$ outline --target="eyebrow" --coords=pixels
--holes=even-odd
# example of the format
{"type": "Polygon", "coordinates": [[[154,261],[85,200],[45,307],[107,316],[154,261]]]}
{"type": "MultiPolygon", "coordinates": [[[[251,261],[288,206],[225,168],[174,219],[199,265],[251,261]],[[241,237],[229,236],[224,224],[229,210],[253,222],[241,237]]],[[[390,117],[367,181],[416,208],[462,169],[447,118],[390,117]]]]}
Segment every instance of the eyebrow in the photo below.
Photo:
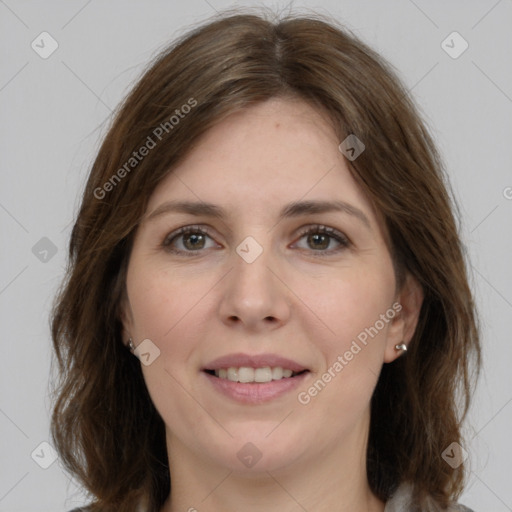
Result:
{"type": "MultiPolygon", "coordinates": [[[[288,218],[298,217],[306,215],[333,212],[341,212],[352,216],[361,221],[367,228],[371,230],[370,221],[363,211],[350,204],[340,200],[328,201],[311,200],[307,201],[292,202],[284,206],[278,216],[278,221],[288,218]]],[[[221,207],[212,203],[185,201],[168,201],[160,205],[145,217],[145,222],[150,221],[164,214],[173,213],[183,213],[198,216],[217,218],[223,221],[227,216],[226,211],[221,207]]]]}

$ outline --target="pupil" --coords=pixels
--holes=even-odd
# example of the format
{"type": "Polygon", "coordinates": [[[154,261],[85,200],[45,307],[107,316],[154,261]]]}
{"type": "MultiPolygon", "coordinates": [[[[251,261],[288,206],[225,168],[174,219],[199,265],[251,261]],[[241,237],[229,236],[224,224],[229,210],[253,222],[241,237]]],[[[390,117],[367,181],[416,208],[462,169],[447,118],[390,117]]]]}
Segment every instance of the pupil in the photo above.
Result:
{"type": "MultiPolygon", "coordinates": [[[[327,244],[328,246],[328,241],[326,236],[322,234],[314,234],[310,236],[314,239],[313,240],[317,241],[321,238],[323,238],[324,244],[321,245],[321,248],[325,248],[325,242],[327,239],[327,244]]],[[[319,245],[315,243],[312,245],[316,245],[316,247],[319,247],[319,245]]]]}
{"type": "Polygon", "coordinates": [[[196,240],[190,244],[193,247],[191,248],[197,247],[197,244],[195,242],[197,242],[202,238],[202,235],[192,234],[193,235],[189,235],[186,239],[189,243],[192,241],[190,240],[196,240]]]}

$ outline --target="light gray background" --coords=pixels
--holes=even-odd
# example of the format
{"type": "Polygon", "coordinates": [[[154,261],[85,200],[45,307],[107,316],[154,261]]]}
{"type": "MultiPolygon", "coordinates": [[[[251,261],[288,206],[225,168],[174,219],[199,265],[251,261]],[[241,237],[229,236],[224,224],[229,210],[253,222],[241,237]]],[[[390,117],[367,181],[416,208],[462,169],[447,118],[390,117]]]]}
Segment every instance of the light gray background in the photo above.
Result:
{"type": "MultiPolygon", "coordinates": [[[[37,449],[41,442],[49,440],[48,385],[51,349],[47,316],[54,293],[63,276],[71,224],[83,185],[110,114],[155,52],[196,23],[231,5],[255,6],[257,2],[229,2],[224,0],[144,1],[55,0],[43,2],[15,0],[0,0],[0,35],[2,58],[0,81],[1,137],[0,222],[1,226],[0,281],[1,326],[0,417],[1,458],[0,471],[0,511],[65,511],[85,502],[82,495],[64,473],[59,460],[44,470],[30,456],[35,449],[42,461],[48,453],[37,449]],[[43,30],[49,32],[60,46],[48,59],[42,59],[30,46],[43,30]],[[50,238],[58,252],[44,263],[31,250],[42,237],[50,238]]],[[[412,91],[434,133],[446,163],[463,213],[462,234],[472,260],[473,286],[482,317],[485,369],[470,416],[467,446],[472,468],[469,483],[461,501],[479,512],[512,511],[512,489],[510,483],[512,404],[510,322],[512,315],[511,225],[512,211],[512,74],[510,57],[512,48],[512,0],[453,1],[399,0],[390,1],[320,0],[294,3],[296,12],[303,12],[302,6],[335,16],[389,60],[412,91]],[[451,32],[458,31],[470,46],[459,58],[453,60],[440,45],[451,32]]],[[[270,6],[284,6],[285,2],[265,2],[270,6]]]]}

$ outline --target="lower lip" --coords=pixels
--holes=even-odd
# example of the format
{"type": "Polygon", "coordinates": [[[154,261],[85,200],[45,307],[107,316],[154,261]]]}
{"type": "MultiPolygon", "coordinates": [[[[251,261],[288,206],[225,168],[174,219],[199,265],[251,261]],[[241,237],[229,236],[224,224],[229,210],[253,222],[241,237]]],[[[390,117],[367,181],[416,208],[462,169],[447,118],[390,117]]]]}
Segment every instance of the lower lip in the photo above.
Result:
{"type": "Polygon", "coordinates": [[[286,378],[265,383],[246,383],[234,382],[227,379],[223,379],[207,373],[202,372],[209,380],[216,390],[233,399],[240,403],[251,404],[257,404],[270,401],[296,389],[305,379],[309,372],[305,372],[294,377],[286,378]]]}

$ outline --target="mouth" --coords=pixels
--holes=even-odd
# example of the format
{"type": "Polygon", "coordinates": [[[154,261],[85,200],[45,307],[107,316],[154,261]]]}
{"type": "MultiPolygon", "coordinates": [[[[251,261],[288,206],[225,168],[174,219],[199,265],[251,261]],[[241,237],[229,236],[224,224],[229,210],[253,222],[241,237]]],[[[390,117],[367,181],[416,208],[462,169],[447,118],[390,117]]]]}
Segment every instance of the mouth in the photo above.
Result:
{"type": "Polygon", "coordinates": [[[266,366],[257,368],[247,367],[236,367],[220,368],[209,370],[203,370],[208,374],[215,377],[233,382],[246,383],[266,383],[283,379],[293,378],[309,371],[305,369],[297,372],[290,369],[278,366],[274,367],[266,366]]]}
{"type": "Polygon", "coordinates": [[[202,372],[215,390],[235,401],[248,404],[256,404],[266,402],[279,397],[295,389],[311,371],[307,368],[292,360],[271,354],[266,354],[251,356],[243,354],[235,354],[219,358],[202,368],[202,372]]]}

